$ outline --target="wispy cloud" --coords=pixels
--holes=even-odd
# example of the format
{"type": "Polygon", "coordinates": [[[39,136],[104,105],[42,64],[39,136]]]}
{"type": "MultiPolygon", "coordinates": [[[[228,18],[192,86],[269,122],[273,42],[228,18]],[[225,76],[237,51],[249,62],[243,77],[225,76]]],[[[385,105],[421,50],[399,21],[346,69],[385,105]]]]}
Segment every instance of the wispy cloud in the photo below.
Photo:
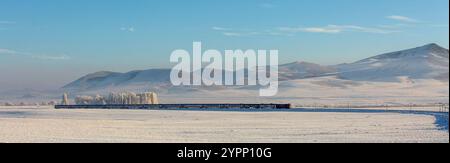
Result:
{"type": "Polygon", "coordinates": [[[297,33],[300,32],[319,33],[338,33],[342,32],[341,30],[337,29],[333,29],[325,27],[291,27],[282,27],[278,29],[283,32],[297,33]]]}
{"type": "Polygon", "coordinates": [[[401,25],[390,26],[386,25],[384,26],[368,27],[356,25],[335,25],[331,24],[332,25],[322,26],[301,27],[303,26],[295,27],[281,27],[273,29],[259,30],[239,29],[235,29],[219,27],[212,27],[213,30],[221,32],[225,36],[233,37],[252,36],[294,36],[298,33],[313,33],[332,34],[336,34],[348,32],[370,33],[375,34],[388,34],[402,32],[400,29],[401,25]]]}
{"type": "Polygon", "coordinates": [[[397,15],[390,15],[392,16],[387,16],[386,18],[398,21],[410,23],[415,23],[420,22],[416,19],[414,19],[409,17],[397,15]]]}
{"type": "Polygon", "coordinates": [[[16,24],[16,22],[10,21],[0,21],[0,24],[16,24]]]}
{"type": "Polygon", "coordinates": [[[241,33],[228,32],[224,32],[223,35],[228,36],[235,37],[239,37],[245,35],[241,33]]]}
{"type": "Polygon", "coordinates": [[[246,29],[235,29],[223,27],[215,26],[211,28],[212,30],[220,32],[225,36],[234,37],[248,36],[253,35],[258,35],[261,33],[259,32],[246,29]]]}
{"type": "MultiPolygon", "coordinates": [[[[364,26],[351,24],[349,25],[336,25],[332,24],[324,26],[306,26],[288,27],[284,27],[274,28],[266,30],[247,30],[218,27],[212,27],[212,29],[216,31],[220,31],[223,35],[232,37],[251,36],[259,35],[274,36],[293,36],[298,33],[311,33],[334,34],[356,32],[362,33],[383,34],[387,34],[403,32],[407,28],[415,27],[420,25],[430,27],[435,27],[448,28],[448,24],[427,24],[422,22],[417,19],[412,18],[404,16],[397,15],[393,15],[385,17],[392,20],[400,21],[396,24],[379,25],[371,26],[364,26]]],[[[269,3],[260,5],[264,6],[269,7],[274,7],[269,3]]]]}
{"type": "Polygon", "coordinates": [[[231,28],[227,28],[215,26],[216,27],[212,27],[213,30],[220,31],[231,31],[232,29],[231,28]]]}
{"type": "Polygon", "coordinates": [[[239,37],[258,36],[293,36],[291,33],[281,32],[278,30],[270,29],[262,30],[242,29],[238,29],[228,28],[216,26],[211,28],[213,30],[219,32],[223,35],[229,37],[239,37]]]}
{"type": "Polygon", "coordinates": [[[387,34],[396,32],[400,32],[399,31],[389,30],[378,28],[370,27],[366,27],[355,25],[327,25],[329,26],[319,27],[283,27],[279,28],[280,31],[285,32],[297,33],[301,32],[312,33],[319,33],[334,34],[346,32],[359,32],[368,33],[383,34],[387,34]]]}
{"type": "Polygon", "coordinates": [[[269,35],[267,33],[252,31],[254,32],[250,31],[242,31],[238,32],[223,32],[223,35],[226,36],[234,37],[249,36],[265,35],[269,35]]]}
{"type": "Polygon", "coordinates": [[[284,36],[289,37],[296,36],[292,33],[278,32],[266,32],[267,35],[272,36],[284,36]]]}
{"type": "Polygon", "coordinates": [[[20,53],[14,50],[6,49],[1,49],[0,47],[0,55],[15,55],[20,54],[20,53]]]}
{"type": "Polygon", "coordinates": [[[10,28],[6,28],[13,24],[16,24],[16,22],[10,21],[4,21],[0,20],[0,31],[7,30],[10,28]]]}
{"type": "Polygon", "coordinates": [[[0,48],[0,55],[7,55],[18,56],[22,56],[36,59],[43,60],[67,60],[71,59],[69,56],[65,55],[39,55],[31,53],[26,52],[22,52],[14,50],[8,49],[0,48]]]}
{"type": "Polygon", "coordinates": [[[354,25],[329,25],[330,28],[339,29],[337,30],[346,31],[350,31],[361,32],[370,33],[383,34],[387,34],[399,32],[401,31],[389,30],[372,27],[366,27],[354,25]]]}
{"type": "Polygon", "coordinates": [[[122,31],[131,32],[135,32],[135,28],[133,27],[121,27],[120,30],[122,31]]]}
{"type": "Polygon", "coordinates": [[[31,56],[34,58],[42,60],[70,60],[71,58],[69,56],[65,55],[49,56],[51,55],[40,55],[36,56],[31,56]]]}
{"type": "Polygon", "coordinates": [[[405,24],[402,23],[398,24],[388,24],[380,25],[376,26],[379,28],[388,29],[398,29],[408,27],[412,27],[412,25],[410,24],[405,24]]]}

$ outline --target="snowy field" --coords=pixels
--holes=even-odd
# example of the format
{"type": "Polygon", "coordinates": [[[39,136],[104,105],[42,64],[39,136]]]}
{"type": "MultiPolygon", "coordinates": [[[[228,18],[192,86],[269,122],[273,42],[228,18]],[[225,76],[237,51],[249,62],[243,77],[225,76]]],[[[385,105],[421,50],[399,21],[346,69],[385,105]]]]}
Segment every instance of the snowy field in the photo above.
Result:
{"type": "Polygon", "coordinates": [[[189,143],[212,142],[285,142],[289,143],[298,142],[312,143],[317,142],[323,143],[332,142],[368,142],[381,143],[404,142],[423,143],[428,142],[449,143],[448,120],[448,113],[421,112],[417,113],[399,112],[387,112],[372,110],[305,110],[252,112],[254,111],[203,111],[199,110],[167,111],[121,110],[56,110],[49,107],[33,108],[11,108],[1,107],[0,112],[0,142],[130,142],[154,142],[159,143],[164,142],[189,143]]]}
{"type": "Polygon", "coordinates": [[[160,101],[163,103],[205,103],[205,101],[212,103],[289,103],[298,106],[312,106],[316,105],[323,106],[346,106],[350,104],[354,106],[364,105],[365,106],[377,106],[386,105],[391,106],[415,104],[422,105],[442,103],[448,103],[449,99],[449,83],[432,80],[416,80],[413,82],[373,82],[353,81],[338,79],[334,77],[324,77],[320,78],[315,78],[299,80],[284,81],[280,82],[280,87],[277,96],[273,97],[262,97],[258,96],[258,89],[246,88],[224,89],[211,91],[187,90],[171,94],[160,94],[160,101]]]}

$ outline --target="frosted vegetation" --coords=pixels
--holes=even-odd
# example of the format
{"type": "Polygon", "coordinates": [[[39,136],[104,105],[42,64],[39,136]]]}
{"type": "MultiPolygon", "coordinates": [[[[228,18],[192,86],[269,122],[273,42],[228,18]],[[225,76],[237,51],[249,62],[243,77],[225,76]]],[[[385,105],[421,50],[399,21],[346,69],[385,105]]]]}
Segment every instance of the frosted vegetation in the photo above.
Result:
{"type": "MultiPolygon", "coordinates": [[[[117,93],[119,94],[112,93],[110,94],[106,97],[100,95],[92,96],[77,96],[75,99],[75,104],[80,105],[95,105],[116,104],[159,104],[158,98],[156,93],[150,92],[137,94],[132,92],[128,92],[124,93],[117,93]]],[[[69,103],[66,104],[70,104],[70,101],[69,103]]]]}

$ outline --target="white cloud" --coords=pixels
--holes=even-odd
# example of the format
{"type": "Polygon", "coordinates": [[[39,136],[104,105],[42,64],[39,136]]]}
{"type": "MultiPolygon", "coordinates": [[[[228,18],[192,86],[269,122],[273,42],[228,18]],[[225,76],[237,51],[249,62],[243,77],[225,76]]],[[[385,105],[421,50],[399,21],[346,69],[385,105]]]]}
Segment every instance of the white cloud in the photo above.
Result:
{"type": "Polygon", "coordinates": [[[227,36],[236,37],[242,36],[244,35],[240,33],[228,32],[224,32],[223,35],[227,36]]]}
{"type": "Polygon", "coordinates": [[[386,34],[398,32],[400,31],[389,30],[377,28],[371,27],[365,27],[354,25],[330,25],[327,27],[337,29],[343,31],[353,31],[360,32],[371,33],[382,34],[386,34]]]}
{"type": "Polygon", "coordinates": [[[415,23],[419,22],[418,20],[404,16],[396,15],[390,15],[392,16],[387,16],[388,19],[392,19],[393,20],[405,22],[410,23],[415,23]]]}
{"type": "Polygon", "coordinates": [[[0,54],[7,55],[16,55],[21,53],[18,52],[13,50],[7,49],[0,49],[0,54]]]}
{"type": "Polygon", "coordinates": [[[15,22],[9,21],[0,21],[0,31],[7,30],[9,29],[5,26],[8,26],[12,24],[15,24],[15,22]]]}
{"type": "Polygon", "coordinates": [[[34,58],[44,60],[70,60],[71,58],[69,56],[65,55],[54,56],[46,55],[42,55],[38,56],[31,56],[34,58]]]}
{"type": "Polygon", "coordinates": [[[252,31],[246,30],[246,31],[230,32],[223,32],[222,34],[226,36],[233,37],[250,36],[267,35],[272,35],[271,33],[265,32],[252,31]]]}
{"type": "Polygon", "coordinates": [[[396,29],[408,27],[412,27],[412,25],[408,24],[393,24],[391,25],[378,25],[377,27],[385,29],[396,29]]]}
{"type": "Polygon", "coordinates": [[[229,28],[219,27],[216,26],[211,28],[214,30],[219,31],[228,31],[233,30],[229,28]]]}
{"type": "Polygon", "coordinates": [[[253,31],[248,29],[236,29],[221,27],[215,26],[211,28],[213,29],[212,30],[220,32],[225,36],[234,37],[248,36],[253,35],[261,35],[262,33],[257,31],[253,31]]]}
{"type": "Polygon", "coordinates": [[[338,33],[342,32],[341,30],[337,29],[326,28],[320,27],[306,27],[308,28],[300,27],[293,27],[295,28],[289,27],[283,27],[278,29],[283,32],[299,33],[298,32],[318,33],[338,33]]]}
{"type": "Polygon", "coordinates": [[[347,32],[371,33],[376,34],[388,34],[400,32],[397,28],[388,28],[388,26],[384,26],[382,27],[378,26],[374,27],[367,27],[355,25],[326,25],[328,26],[308,27],[282,27],[274,29],[259,30],[241,29],[235,29],[219,27],[212,27],[212,30],[219,31],[225,36],[233,37],[250,36],[295,36],[296,33],[314,33],[333,34],[337,34],[347,32]]]}
{"type": "Polygon", "coordinates": [[[309,28],[304,28],[301,30],[305,32],[318,33],[339,33],[343,31],[339,29],[324,28],[312,27],[311,27],[309,28]]]}
{"type": "Polygon", "coordinates": [[[133,27],[123,27],[119,29],[122,31],[131,32],[135,32],[135,28],[133,27]]]}
{"type": "Polygon", "coordinates": [[[8,55],[19,56],[23,56],[37,59],[44,60],[67,60],[71,59],[69,56],[65,55],[38,55],[30,53],[25,52],[21,52],[14,50],[8,49],[4,49],[0,48],[0,55],[8,55]]]}
{"type": "Polygon", "coordinates": [[[366,27],[359,26],[355,25],[327,25],[329,26],[319,27],[285,27],[279,28],[280,31],[285,32],[296,33],[301,32],[314,33],[318,33],[335,34],[345,32],[360,32],[367,33],[386,34],[393,33],[398,31],[387,30],[378,28],[366,27]]]}
{"type": "Polygon", "coordinates": [[[15,24],[17,22],[7,21],[0,21],[0,24],[15,24]]]}

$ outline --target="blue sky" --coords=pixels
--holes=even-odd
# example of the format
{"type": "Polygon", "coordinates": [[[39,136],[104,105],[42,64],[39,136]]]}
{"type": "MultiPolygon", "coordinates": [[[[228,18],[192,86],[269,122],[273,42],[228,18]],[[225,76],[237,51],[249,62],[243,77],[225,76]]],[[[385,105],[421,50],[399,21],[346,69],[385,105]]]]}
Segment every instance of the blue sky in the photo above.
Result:
{"type": "Polygon", "coordinates": [[[33,87],[47,88],[58,87],[87,73],[103,70],[125,72],[130,70],[160,67],[169,67],[169,54],[176,49],[191,49],[192,41],[202,41],[204,48],[224,49],[278,49],[280,54],[280,62],[285,63],[299,60],[313,62],[327,65],[345,62],[351,62],[381,53],[419,46],[430,43],[437,43],[447,48],[449,44],[449,0],[225,0],[135,0],[131,1],[121,0],[31,0],[24,1],[12,0],[0,0],[0,62],[1,74],[0,84],[9,88],[16,87],[24,88],[33,87]]]}

